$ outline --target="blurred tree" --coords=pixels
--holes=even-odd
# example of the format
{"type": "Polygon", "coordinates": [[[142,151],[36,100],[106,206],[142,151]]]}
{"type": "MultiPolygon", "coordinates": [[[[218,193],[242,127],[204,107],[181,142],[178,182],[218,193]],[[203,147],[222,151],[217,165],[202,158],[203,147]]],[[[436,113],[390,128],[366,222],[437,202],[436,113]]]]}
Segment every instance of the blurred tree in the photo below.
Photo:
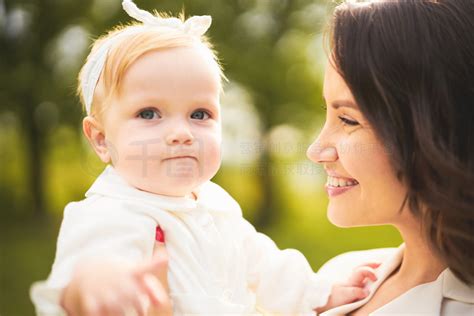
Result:
{"type": "MultiPolygon", "coordinates": [[[[235,0],[226,2],[214,12],[215,26],[210,31],[224,64],[227,76],[243,85],[250,91],[259,114],[264,136],[277,125],[284,123],[292,123],[301,127],[310,126],[312,117],[316,117],[319,107],[315,106],[321,99],[320,71],[311,70],[315,61],[310,59],[317,55],[308,53],[316,36],[318,41],[328,8],[314,0],[235,0]],[[229,12],[227,16],[218,12],[229,12]]],[[[261,207],[256,213],[255,225],[262,229],[281,219],[281,210],[278,192],[275,191],[277,169],[264,138],[259,164],[257,171],[261,182],[262,194],[261,207]]],[[[299,144],[301,148],[306,148],[305,144],[299,144]]]]}
{"type": "MultiPolygon", "coordinates": [[[[35,214],[40,216],[44,214],[43,171],[44,156],[47,150],[45,138],[48,132],[48,124],[43,124],[42,120],[48,120],[47,107],[39,105],[46,103],[66,105],[72,102],[69,89],[64,83],[53,80],[51,65],[48,61],[48,52],[53,42],[62,31],[76,19],[84,14],[84,10],[91,1],[58,1],[50,0],[28,1],[17,0],[13,1],[0,2],[1,10],[1,18],[0,41],[2,49],[0,85],[3,90],[0,94],[0,110],[13,112],[17,115],[28,152],[25,176],[29,177],[30,204],[35,214]]],[[[70,111],[61,111],[71,119],[70,111]]]]}

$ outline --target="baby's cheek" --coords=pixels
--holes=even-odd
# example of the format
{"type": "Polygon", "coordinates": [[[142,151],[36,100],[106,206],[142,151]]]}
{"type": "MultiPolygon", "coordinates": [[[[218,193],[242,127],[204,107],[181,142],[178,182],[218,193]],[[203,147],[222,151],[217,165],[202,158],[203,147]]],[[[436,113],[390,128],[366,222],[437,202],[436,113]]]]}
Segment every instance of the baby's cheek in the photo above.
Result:
{"type": "Polygon", "coordinates": [[[221,161],[221,145],[220,138],[214,137],[216,138],[211,139],[205,143],[203,147],[200,155],[202,159],[201,160],[201,164],[202,176],[205,182],[206,181],[213,177],[217,172],[220,167],[221,161]]]}

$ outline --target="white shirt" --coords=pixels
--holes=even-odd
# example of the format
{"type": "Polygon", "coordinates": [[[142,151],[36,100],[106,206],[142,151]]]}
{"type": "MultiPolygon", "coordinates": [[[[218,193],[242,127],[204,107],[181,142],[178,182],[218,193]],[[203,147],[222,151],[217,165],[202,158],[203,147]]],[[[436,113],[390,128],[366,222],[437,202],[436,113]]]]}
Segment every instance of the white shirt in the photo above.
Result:
{"type": "Polygon", "coordinates": [[[295,250],[279,250],[271,239],[255,231],[254,227],[243,218],[239,205],[219,186],[211,182],[202,185],[195,200],[186,198],[161,196],[138,190],[127,184],[110,165],[98,178],[86,194],[86,200],[70,203],[66,207],[57,243],[56,257],[49,278],[45,281],[34,284],[30,293],[39,315],[65,315],[59,304],[60,293],[70,280],[73,269],[79,259],[94,257],[115,257],[132,263],[151,258],[155,240],[155,229],[158,224],[165,232],[169,263],[168,278],[175,314],[226,315],[251,315],[269,312],[275,312],[296,315],[312,315],[314,308],[325,304],[330,293],[331,284],[315,274],[302,254],[295,250]]]}
{"type": "MultiPolygon", "coordinates": [[[[435,281],[416,286],[390,302],[371,313],[370,315],[454,315],[458,316],[465,315],[474,316],[474,286],[469,286],[460,281],[449,269],[445,269],[435,281]]],[[[371,294],[363,300],[331,309],[320,315],[345,315],[355,310],[368,302],[378,288],[384,281],[401,263],[403,257],[404,243],[398,248],[389,248],[350,252],[337,256],[326,263],[318,272],[337,280],[343,280],[351,273],[353,268],[367,262],[382,262],[381,266],[376,270],[377,281],[371,284],[369,288],[371,294]]]]}

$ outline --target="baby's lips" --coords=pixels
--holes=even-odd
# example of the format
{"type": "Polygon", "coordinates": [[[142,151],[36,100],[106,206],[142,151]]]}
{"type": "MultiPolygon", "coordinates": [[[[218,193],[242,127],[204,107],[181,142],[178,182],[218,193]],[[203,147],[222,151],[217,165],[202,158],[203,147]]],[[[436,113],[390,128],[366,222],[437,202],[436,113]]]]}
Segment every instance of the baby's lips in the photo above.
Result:
{"type": "Polygon", "coordinates": [[[156,226],[156,230],[155,239],[156,241],[164,243],[165,241],[165,235],[163,231],[160,226],[156,226]]]}

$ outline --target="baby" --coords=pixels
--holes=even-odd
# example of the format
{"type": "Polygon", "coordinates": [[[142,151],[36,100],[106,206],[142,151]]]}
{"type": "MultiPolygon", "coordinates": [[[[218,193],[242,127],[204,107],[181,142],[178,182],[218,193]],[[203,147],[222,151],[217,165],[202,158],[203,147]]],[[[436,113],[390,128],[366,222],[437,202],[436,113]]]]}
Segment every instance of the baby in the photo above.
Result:
{"type": "MultiPolygon", "coordinates": [[[[268,237],[257,232],[244,218],[237,202],[219,186],[209,181],[220,167],[221,117],[219,100],[222,74],[216,57],[204,35],[212,20],[207,16],[193,17],[185,21],[152,14],[139,9],[129,0],[123,0],[123,7],[128,14],[140,22],[117,28],[96,41],[79,76],[79,91],[87,113],[83,123],[84,133],[100,159],[108,165],[86,194],[86,199],[67,204],[58,239],[56,257],[48,280],[34,284],[31,294],[39,315],[65,315],[60,301],[64,290],[70,284],[79,263],[108,260],[118,280],[126,270],[114,269],[119,265],[139,266],[152,258],[155,241],[155,231],[164,232],[169,260],[169,291],[175,314],[222,315],[278,314],[309,315],[327,308],[357,300],[367,296],[364,286],[368,279],[375,280],[375,275],[366,267],[357,269],[346,284],[333,284],[314,272],[302,254],[295,250],[279,250],[268,237]]],[[[111,306],[99,301],[104,316],[119,305],[138,312],[137,302],[125,297],[111,306]]],[[[107,295],[121,289],[110,285],[107,295]]],[[[153,301],[151,293],[147,304],[153,301]]],[[[105,278],[101,282],[111,282],[105,278]]]]}

